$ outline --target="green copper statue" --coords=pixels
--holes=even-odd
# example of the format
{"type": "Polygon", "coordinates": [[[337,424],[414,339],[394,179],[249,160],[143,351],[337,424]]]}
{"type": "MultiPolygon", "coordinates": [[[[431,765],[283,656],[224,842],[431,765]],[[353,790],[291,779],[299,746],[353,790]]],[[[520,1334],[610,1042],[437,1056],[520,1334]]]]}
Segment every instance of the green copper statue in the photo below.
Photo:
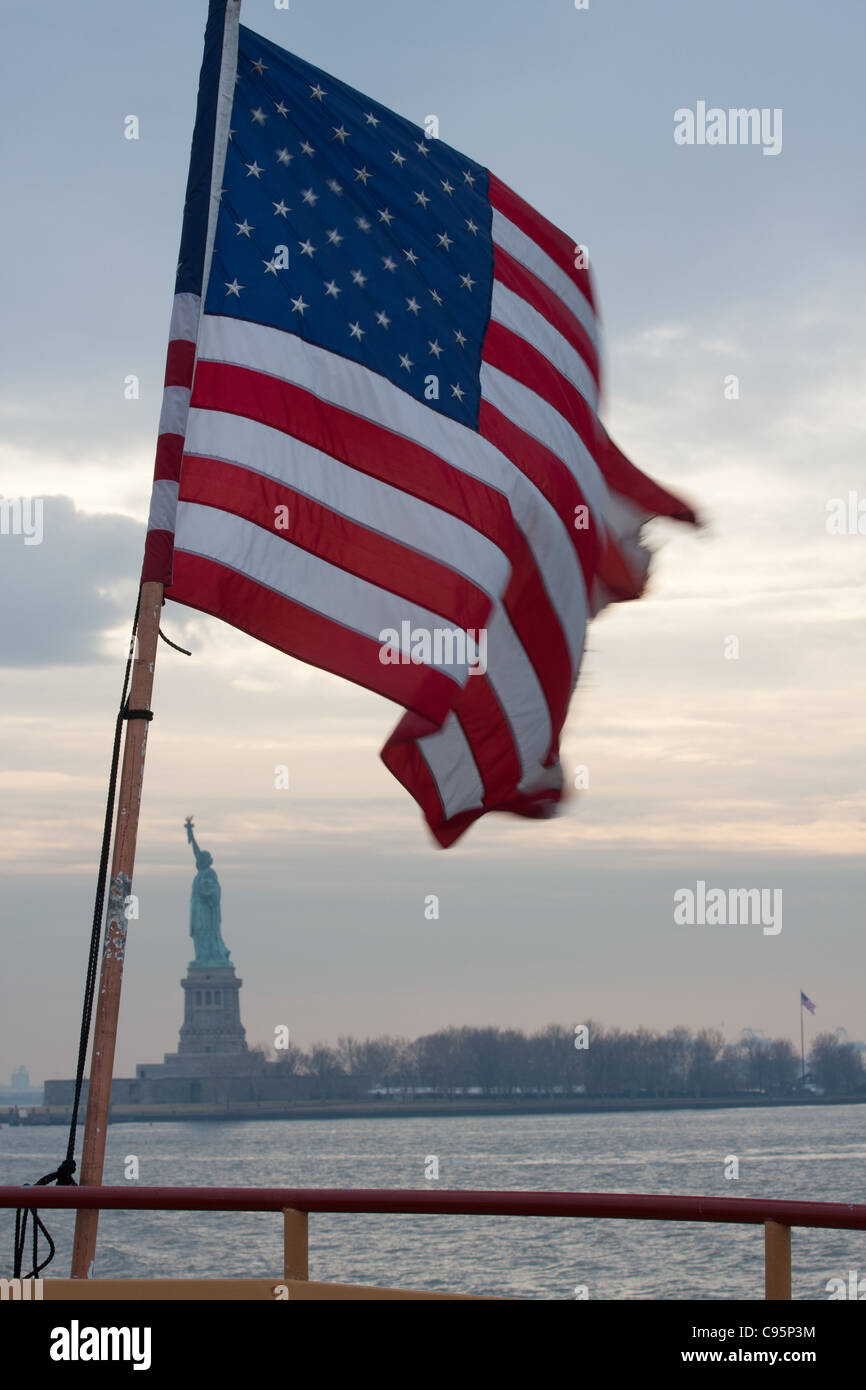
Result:
{"type": "Polygon", "coordinates": [[[197,966],[214,967],[231,965],[230,954],[221,937],[221,910],[220,906],[221,890],[210,853],[200,850],[193,833],[193,821],[191,815],[185,822],[188,840],[193,849],[197,871],[192,887],[190,915],[190,934],[193,939],[195,948],[195,961],[190,964],[197,966]]]}

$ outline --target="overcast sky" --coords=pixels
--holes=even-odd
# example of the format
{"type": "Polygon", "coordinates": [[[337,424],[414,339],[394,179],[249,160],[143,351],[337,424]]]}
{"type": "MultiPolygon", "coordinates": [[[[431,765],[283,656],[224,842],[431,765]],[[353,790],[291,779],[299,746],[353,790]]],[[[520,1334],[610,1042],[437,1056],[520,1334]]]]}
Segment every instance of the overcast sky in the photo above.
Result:
{"type": "MultiPolygon", "coordinates": [[[[399,712],[383,700],[263,647],[220,623],[169,603],[163,626],[193,657],[160,648],[135,885],[142,917],[131,925],[118,1051],[118,1075],[177,1047],[193,862],[182,825],[190,812],[223,884],[223,933],[244,984],[241,1007],[250,1042],[271,1043],[280,1023],[302,1044],[347,1033],[418,1033],[455,1022],[535,1027],[594,1018],[616,1025],[753,1027],[799,1040],[798,989],[819,1006],[806,1025],[866,1037],[864,990],[864,534],[828,534],[828,503],[855,493],[865,512],[862,125],[863,7],[859,0],[696,3],[692,0],[594,0],[581,12],[568,0],[298,0],[244,0],[242,22],[419,123],[436,113],[442,138],[490,168],[590,250],[605,328],[605,422],[636,464],[694,502],[710,524],[702,534],[656,522],[653,582],[643,601],[611,608],[595,623],[563,742],[566,771],[586,764],[591,785],[547,824],[488,817],[447,853],[434,848],[416,807],[377,758],[399,712]],[[702,879],[710,886],[783,890],[783,928],[675,925],[672,894],[702,879]],[[781,109],[782,150],[674,143],[674,112],[697,105],[781,109]],[[290,789],[274,789],[274,765],[289,765],[290,789]],[[424,897],[439,895],[440,920],[425,920],[424,897]]],[[[143,542],[206,1],[36,6],[4,0],[2,78],[4,331],[0,417],[0,496],[44,499],[43,543],[0,535],[0,788],[3,936],[0,1083],[22,1062],[35,1078],[71,1075],[113,724],[143,542]],[[140,140],[124,139],[124,117],[139,116],[140,140]],[[124,400],[124,378],[139,377],[140,399],[124,400]]]]}

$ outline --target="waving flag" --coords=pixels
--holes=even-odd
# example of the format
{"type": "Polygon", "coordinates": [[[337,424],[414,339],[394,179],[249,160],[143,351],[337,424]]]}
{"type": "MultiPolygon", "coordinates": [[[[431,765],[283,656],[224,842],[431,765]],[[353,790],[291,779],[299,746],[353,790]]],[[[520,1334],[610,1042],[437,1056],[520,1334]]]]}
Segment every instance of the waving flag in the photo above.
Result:
{"type": "Polygon", "coordinates": [[[558,743],[580,667],[587,622],[606,602],[639,596],[648,570],[639,527],[656,513],[694,522],[691,509],[636,469],[611,442],[599,420],[599,331],[592,284],[582,249],[483,167],[415,124],[239,25],[236,0],[211,0],[187,193],[144,575],[166,584],[169,598],[209,613],[288,653],[378,692],[406,710],[381,756],[420,804],[438,842],[447,846],[486,810],[546,815],[563,792],[558,743]]]}
{"type": "Polygon", "coordinates": [[[806,1007],[813,1015],[816,1010],[816,1006],[801,989],[801,1007],[806,1007]]]}

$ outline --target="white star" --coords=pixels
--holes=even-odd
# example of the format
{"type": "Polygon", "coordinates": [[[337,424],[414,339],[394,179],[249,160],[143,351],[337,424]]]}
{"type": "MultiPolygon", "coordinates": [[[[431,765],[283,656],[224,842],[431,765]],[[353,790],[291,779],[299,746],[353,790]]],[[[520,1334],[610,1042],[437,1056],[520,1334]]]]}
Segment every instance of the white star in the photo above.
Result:
{"type": "Polygon", "coordinates": [[[416,147],[419,153],[426,157],[428,156],[429,152],[424,140],[420,140],[422,141],[417,142],[416,147]]]}
{"type": "Polygon", "coordinates": [[[297,299],[291,300],[293,308],[293,312],[298,312],[303,316],[305,309],[310,306],[302,300],[302,296],[299,295],[297,299]]]}
{"type": "Polygon", "coordinates": [[[365,116],[367,123],[371,125],[375,128],[380,123],[378,118],[372,113],[366,113],[365,116]]]}
{"type": "Polygon", "coordinates": [[[382,257],[383,263],[383,267],[387,270],[392,272],[397,270],[397,265],[390,256],[382,257]]]}
{"type": "Polygon", "coordinates": [[[355,219],[356,224],[363,232],[368,233],[371,229],[371,224],[365,216],[360,216],[355,219]]]}
{"type": "Polygon", "coordinates": [[[470,170],[466,170],[463,175],[465,183],[471,186],[474,186],[474,177],[470,170]]]}
{"type": "Polygon", "coordinates": [[[325,282],[326,295],[336,298],[342,291],[340,286],[339,288],[333,280],[329,282],[325,282]]]}
{"type": "Polygon", "coordinates": [[[351,270],[351,275],[354,282],[358,285],[363,288],[367,281],[367,278],[360,269],[351,270]]]}
{"type": "Polygon", "coordinates": [[[473,285],[476,283],[468,272],[467,274],[460,276],[461,285],[466,288],[471,292],[473,285]]]}
{"type": "Polygon", "coordinates": [[[237,235],[244,235],[249,237],[251,231],[255,229],[254,227],[249,224],[245,218],[243,223],[236,223],[238,230],[237,235]]]}
{"type": "Polygon", "coordinates": [[[433,298],[435,303],[441,306],[443,302],[442,298],[435,289],[431,289],[429,292],[433,298]]]}
{"type": "Polygon", "coordinates": [[[247,177],[253,176],[258,179],[263,171],[263,167],[258,166],[257,161],[254,160],[252,164],[244,166],[249,170],[247,177]]]}
{"type": "Polygon", "coordinates": [[[391,151],[392,155],[392,162],[396,162],[402,169],[402,165],[406,162],[406,158],[399,150],[391,151]]]}
{"type": "Polygon", "coordinates": [[[327,93],[318,85],[311,87],[311,99],[315,98],[321,101],[327,93]]]}
{"type": "Polygon", "coordinates": [[[459,384],[451,386],[452,393],[461,403],[465,393],[462,389],[459,384]]]}
{"type": "Polygon", "coordinates": [[[230,142],[232,138],[236,132],[236,128],[229,128],[228,138],[230,142]]]}
{"type": "Polygon", "coordinates": [[[288,166],[295,157],[285,148],[275,151],[279,163],[288,166]]]}
{"type": "Polygon", "coordinates": [[[302,200],[311,206],[314,206],[320,195],[315,194],[311,186],[310,188],[302,191],[302,200]]]}
{"type": "Polygon", "coordinates": [[[330,243],[338,247],[344,238],[336,229],[331,229],[326,231],[327,238],[330,243]]]}
{"type": "Polygon", "coordinates": [[[434,340],[432,341],[428,340],[430,353],[434,355],[438,359],[444,349],[438,344],[438,340],[434,340]]]}
{"type": "Polygon", "coordinates": [[[415,199],[417,204],[419,204],[426,209],[427,203],[430,201],[428,196],[423,191],[415,192],[415,199]]]}
{"type": "Polygon", "coordinates": [[[285,118],[289,112],[289,108],[281,101],[278,103],[274,103],[276,111],[285,118]]]}
{"type": "Polygon", "coordinates": [[[327,185],[336,196],[341,196],[344,190],[337,180],[332,178],[327,181],[327,185]]]}
{"type": "Polygon", "coordinates": [[[315,154],[315,150],[308,141],[304,140],[305,141],[299,142],[300,148],[303,153],[311,157],[315,154]]]}
{"type": "Polygon", "coordinates": [[[446,251],[450,250],[450,245],[454,243],[451,238],[444,232],[438,235],[438,242],[446,251]]]}
{"type": "Polygon", "coordinates": [[[355,169],[356,178],[355,181],[361,180],[364,186],[366,187],[366,183],[371,176],[364,165],[359,169],[355,169]]]}
{"type": "Polygon", "coordinates": [[[447,179],[441,180],[442,186],[446,194],[450,196],[454,191],[453,187],[447,179]]]}
{"type": "Polygon", "coordinates": [[[292,209],[281,200],[279,202],[273,204],[275,211],[274,215],[278,215],[285,217],[287,213],[292,209]]]}
{"type": "Polygon", "coordinates": [[[468,229],[473,235],[477,234],[478,228],[471,217],[470,219],[466,219],[466,224],[468,229]]]}
{"type": "Polygon", "coordinates": [[[263,261],[265,268],[265,273],[272,273],[276,275],[279,271],[273,258],[271,260],[263,261]]]}
{"type": "Polygon", "coordinates": [[[311,258],[316,249],[310,242],[308,239],[303,242],[298,243],[301,248],[302,255],[309,255],[311,258]]]}
{"type": "Polygon", "coordinates": [[[419,259],[414,250],[410,249],[408,250],[404,249],[403,253],[407,260],[414,266],[419,259]]]}
{"type": "Polygon", "coordinates": [[[259,108],[251,109],[251,114],[253,123],[264,124],[267,118],[266,114],[259,108]]]}
{"type": "Polygon", "coordinates": [[[354,324],[350,324],[350,335],[360,341],[366,330],[362,330],[357,320],[354,324]]]}
{"type": "Polygon", "coordinates": [[[455,330],[455,337],[457,341],[459,346],[463,347],[467,341],[467,339],[460,330],[455,330]]]}
{"type": "Polygon", "coordinates": [[[393,219],[393,215],[388,208],[386,208],[378,211],[379,220],[386,223],[389,227],[393,219]]]}
{"type": "Polygon", "coordinates": [[[227,295],[233,295],[239,298],[240,292],[245,287],[239,284],[236,276],[233,282],[225,282],[227,289],[227,295]]]}
{"type": "Polygon", "coordinates": [[[409,371],[414,364],[409,357],[408,353],[399,355],[401,367],[409,371]]]}
{"type": "Polygon", "coordinates": [[[386,329],[390,326],[391,320],[387,315],[385,311],[378,311],[375,316],[379,324],[386,329]]]}
{"type": "Polygon", "coordinates": [[[265,70],[268,70],[261,59],[251,62],[251,69],[255,71],[261,76],[265,70]]]}
{"type": "Polygon", "coordinates": [[[348,133],[342,125],[338,128],[334,127],[334,134],[332,139],[339,140],[342,145],[345,142],[348,137],[348,133]]]}
{"type": "Polygon", "coordinates": [[[420,309],[420,305],[414,297],[407,299],[407,311],[417,315],[420,309]]]}

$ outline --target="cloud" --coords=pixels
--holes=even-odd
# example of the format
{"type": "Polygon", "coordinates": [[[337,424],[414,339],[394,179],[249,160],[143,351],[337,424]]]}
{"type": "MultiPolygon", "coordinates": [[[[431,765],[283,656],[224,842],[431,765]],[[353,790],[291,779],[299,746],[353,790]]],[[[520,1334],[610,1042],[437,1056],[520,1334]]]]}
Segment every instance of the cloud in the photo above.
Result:
{"type": "Polygon", "coordinates": [[[143,526],[128,518],[116,515],[87,515],[76,510],[73,500],[65,495],[31,500],[41,502],[41,542],[28,545],[25,534],[0,534],[0,554],[3,562],[5,598],[0,610],[0,665],[7,667],[38,667],[90,663],[105,659],[99,638],[106,628],[122,623],[131,624],[143,543],[143,526]]]}

